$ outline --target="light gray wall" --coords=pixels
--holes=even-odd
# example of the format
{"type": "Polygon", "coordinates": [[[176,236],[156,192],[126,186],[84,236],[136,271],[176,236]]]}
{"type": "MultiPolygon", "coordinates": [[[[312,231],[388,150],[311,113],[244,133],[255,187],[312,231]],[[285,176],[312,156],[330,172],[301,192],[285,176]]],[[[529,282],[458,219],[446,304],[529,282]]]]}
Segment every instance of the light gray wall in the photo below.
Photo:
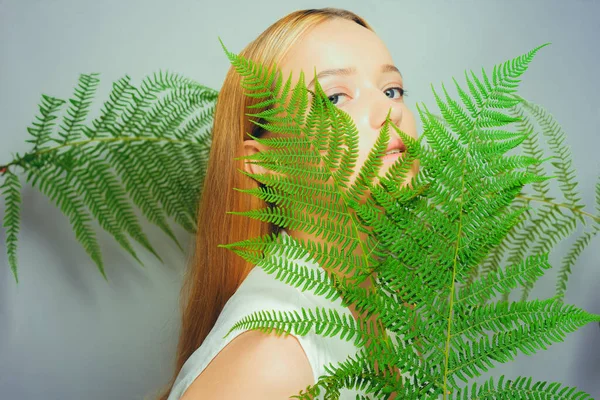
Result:
{"type": "MultiPolygon", "coordinates": [[[[42,93],[66,99],[71,96],[79,73],[100,72],[101,82],[92,113],[95,117],[113,82],[128,73],[137,86],[143,77],[162,68],[182,74],[219,90],[229,64],[217,40],[218,34],[229,49],[237,53],[272,23],[292,10],[326,6],[345,7],[365,17],[387,44],[405,79],[409,105],[416,113],[415,101],[435,106],[429,83],[441,90],[441,81],[450,85],[452,76],[462,83],[464,69],[480,70],[522,54],[545,42],[553,43],[539,52],[522,79],[520,94],[550,111],[566,131],[584,201],[593,213],[595,179],[599,174],[600,110],[598,71],[600,26],[600,2],[596,1],[349,1],[168,1],[133,1],[1,0],[0,5],[0,163],[10,161],[12,153],[29,151],[27,127],[33,120],[42,93]]],[[[20,283],[17,288],[7,264],[4,229],[0,235],[0,399],[140,399],[168,381],[175,350],[179,318],[177,302],[185,258],[157,228],[145,222],[143,226],[166,265],[162,265],[137,246],[146,268],[142,268],[105,232],[97,229],[110,282],[106,283],[75,238],[69,222],[49,200],[28,185],[23,190],[23,210],[18,255],[20,283]]],[[[559,381],[600,397],[600,328],[590,324],[544,352],[495,368],[493,375],[531,376],[536,380],[559,381]]],[[[600,314],[600,281],[598,239],[582,254],[570,280],[566,301],[600,314]]],[[[547,297],[553,294],[555,274],[549,273],[533,296],[547,297]]],[[[550,259],[557,269],[572,240],[561,242],[550,259]]],[[[178,237],[187,245],[192,237],[176,226],[178,237]]]]}

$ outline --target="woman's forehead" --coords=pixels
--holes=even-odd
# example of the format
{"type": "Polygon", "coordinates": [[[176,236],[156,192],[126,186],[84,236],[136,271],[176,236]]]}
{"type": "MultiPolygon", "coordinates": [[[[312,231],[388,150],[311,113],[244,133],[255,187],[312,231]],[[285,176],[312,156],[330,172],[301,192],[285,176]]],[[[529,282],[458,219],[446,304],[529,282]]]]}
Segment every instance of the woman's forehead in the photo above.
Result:
{"type": "Polygon", "coordinates": [[[291,72],[293,81],[298,82],[300,71],[304,71],[304,80],[307,85],[315,76],[315,68],[317,74],[324,70],[346,68],[355,68],[359,73],[378,70],[382,64],[394,64],[391,56],[383,41],[372,31],[352,21],[335,19],[320,24],[314,27],[295,43],[292,46],[279,66],[287,80],[291,72]]]}

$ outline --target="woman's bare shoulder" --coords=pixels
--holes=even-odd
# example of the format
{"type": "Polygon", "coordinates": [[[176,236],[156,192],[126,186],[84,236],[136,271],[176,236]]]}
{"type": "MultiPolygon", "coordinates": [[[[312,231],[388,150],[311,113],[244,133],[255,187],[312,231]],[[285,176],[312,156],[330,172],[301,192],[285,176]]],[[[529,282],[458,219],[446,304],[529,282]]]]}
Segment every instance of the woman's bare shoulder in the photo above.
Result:
{"type": "Polygon", "coordinates": [[[242,333],[236,337],[215,356],[208,365],[189,387],[180,400],[203,400],[244,398],[249,400],[256,399],[268,400],[273,399],[286,399],[315,383],[311,367],[307,357],[299,341],[294,335],[278,335],[274,332],[267,334],[254,329],[242,333]]]}

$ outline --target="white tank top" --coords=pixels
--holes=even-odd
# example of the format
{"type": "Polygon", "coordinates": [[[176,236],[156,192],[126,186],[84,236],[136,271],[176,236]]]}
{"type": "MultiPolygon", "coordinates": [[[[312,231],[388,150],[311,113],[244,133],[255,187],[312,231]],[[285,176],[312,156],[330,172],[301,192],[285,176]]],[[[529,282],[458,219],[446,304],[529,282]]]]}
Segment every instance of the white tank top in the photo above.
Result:
{"type": "MultiPolygon", "coordinates": [[[[236,337],[247,330],[241,329],[233,331],[225,339],[224,337],[234,324],[246,316],[259,311],[296,311],[302,316],[302,308],[314,311],[315,307],[333,309],[352,318],[351,310],[342,306],[340,296],[335,300],[330,300],[323,296],[316,295],[310,290],[303,291],[275,278],[275,274],[268,274],[260,267],[255,266],[241,284],[225,305],[214,326],[202,344],[188,359],[184,364],[176,379],[168,400],[178,400],[192,383],[220,351],[236,337]]],[[[314,382],[318,382],[320,375],[328,375],[324,367],[331,363],[335,366],[350,356],[354,357],[359,350],[352,341],[342,340],[339,336],[327,337],[316,334],[314,327],[305,336],[293,335],[300,343],[312,368],[314,382]]],[[[295,264],[308,266],[324,276],[325,272],[315,261],[294,259],[295,264]]],[[[340,399],[356,399],[357,393],[365,393],[342,388],[340,399]]],[[[315,400],[323,399],[324,391],[321,387],[321,392],[315,400]]],[[[280,235],[289,235],[282,229],[280,235]]]]}

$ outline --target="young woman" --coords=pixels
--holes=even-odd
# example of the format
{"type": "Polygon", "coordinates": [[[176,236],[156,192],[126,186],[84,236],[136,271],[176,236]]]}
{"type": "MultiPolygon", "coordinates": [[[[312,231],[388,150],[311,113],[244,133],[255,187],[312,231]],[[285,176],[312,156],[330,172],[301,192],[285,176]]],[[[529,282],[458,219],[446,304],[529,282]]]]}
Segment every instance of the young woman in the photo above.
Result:
{"type": "MultiPolygon", "coordinates": [[[[324,338],[312,332],[305,336],[268,334],[255,330],[232,332],[226,339],[222,338],[235,322],[256,311],[265,310],[297,311],[319,307],[334,308],[357,319],[358,314],[353,307],[342,307],[339,299],[335,302],[288,285],[247,262],[231,251],[216,246],[276,232],[305,240],[323,240],[305,232],[286,230],[265,222],[227,213],[268,207],[263,200],[232,189],[257,187],[259,183],[236,170],[258,173],[269,172],[255,165],[233,158],[265,150],[264,146],[249,137],[245,132],[253,132],[253,136],[270,137],[275,133],[261,130],[246,117],[247,107],[262,101],[243,95],[240,75],[231,66],[220,91],[215,111],[212,143],[199,214],[194,256],[185,277],[181,295],[182,321],[174,376],[159,400],[263,399],[286,399],[316,382],[327,364],[343,361],[358,350],[352,343],[336,338],[324,338]]],[[[417,139],[415,118],[404,102],[403,79],[385,45],[365,20],[353,13],[342,9],[325,8],[296,11],[275,22],[241,52],[241,56],[269,67],[275,62],[281,70],[284,81],[292,74],[292,88],[303,70],[308,89],[316,68],[320,83],[331,102],[351,116],[359,132],[359,157],[351,181],[355,179],[389,113],[391,121],[402,131],[417,139]]],[[[406,149],[394,130],[390,129],[390,148],[406,149]]],[[[380,174],[381,177],[398,156],[385,156],[380,174]]],[[[418,165],[416,161],[406,182],[417,174],[418,165]]],[[[317,264],[306,261],[297,262],[323,271],[317,264]]],[[[354,392],[346,391],[341,398],[355,398],[354,392]]]]}

